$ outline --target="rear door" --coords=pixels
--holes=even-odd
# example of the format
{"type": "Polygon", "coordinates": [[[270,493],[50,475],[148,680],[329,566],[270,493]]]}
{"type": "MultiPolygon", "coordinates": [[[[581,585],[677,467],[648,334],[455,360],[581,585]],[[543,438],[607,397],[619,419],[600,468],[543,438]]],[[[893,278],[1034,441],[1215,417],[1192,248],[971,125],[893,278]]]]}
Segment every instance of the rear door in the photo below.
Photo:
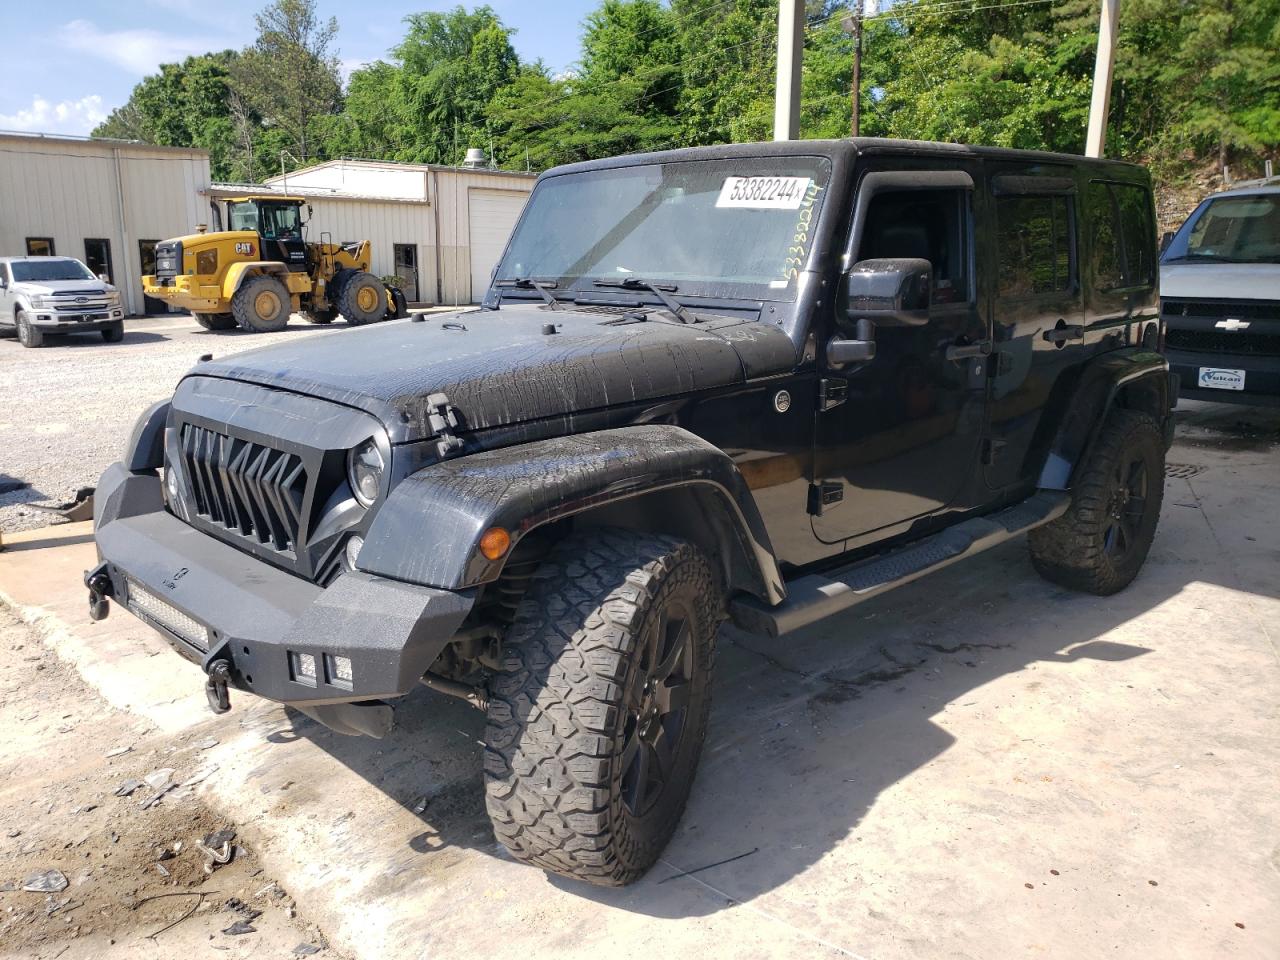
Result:
{"type": "Polygon", "coordinates": [[[1034,482],[1056,418],[1046,418],[1047,411],[1070,400],[1071,369],[1084,361],[1104,334],[1086,332],[1081,287],[1080,247],[1081,223],[1075,171],[1070,165],[993,163],[987,168],[993,215],[984,243],[992,266],[994,350],[989,435],[983,455],[987,484],[995,490],[1034,482]]]}
{"type": "Polygon", "coordinates": [[[846,542],[847,547],[884,536],[887,529],[945,509],[954,502],[974,474],[982,432],[986,382],[985,357],[952,357],[955,348],[979,345],[988,338],[986,312],[974,269],[975,184],[981,183],[981,165],[977,160],[931,160],[925,169],[904,169],[900,159],[870,162],[856,193],[850,263],[877,258],[924,258],[933,266],[934,295],[929,324],[915,328],[878,326],[875,333],[876,355],[872,361],[824,374],[829,395],[833,388],[845,398],[838,405],[819,411],[815,440],[815,500],[811,506],[813,534],[824,543],[846,542]]]}

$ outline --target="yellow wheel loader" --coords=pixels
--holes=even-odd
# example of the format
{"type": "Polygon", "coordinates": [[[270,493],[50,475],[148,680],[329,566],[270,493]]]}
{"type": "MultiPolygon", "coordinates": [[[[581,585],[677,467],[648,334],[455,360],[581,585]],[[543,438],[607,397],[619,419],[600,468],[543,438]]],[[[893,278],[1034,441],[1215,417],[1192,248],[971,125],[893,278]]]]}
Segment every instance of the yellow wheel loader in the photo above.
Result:
{"type": "Polygon", "coordinates": [[[352,326],[408,315],[404,295],[369,273],[371,246],[368,240],[353,243],[309,242],[304,238],[304,198],[272,195],[236,197],[214,206],[215,230],[167,240],[155,246],[155,275],[142,277],[145,294],[191,312],[201,326],[212,331],[239,328],[266,333],[282,329],[294,311],[313,323],[328,324],[340,315],[352,326]],[[224,207],[226,228],[222,229],[224,207]]]}

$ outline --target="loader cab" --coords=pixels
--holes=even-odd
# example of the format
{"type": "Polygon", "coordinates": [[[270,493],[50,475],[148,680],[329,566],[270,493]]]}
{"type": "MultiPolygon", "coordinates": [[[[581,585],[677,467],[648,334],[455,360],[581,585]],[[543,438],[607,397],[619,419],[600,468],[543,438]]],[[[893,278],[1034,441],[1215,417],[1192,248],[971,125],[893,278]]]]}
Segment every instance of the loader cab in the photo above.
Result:
{"type": "Polygon", "coordinates": [[[259,234],[262,259],[282,262],[291,271],[304,272],[309,269],[308,250],[305,240],[302,211],[305,201],[300,198],[280,198],[246,197],[227,200],[227,228],[232,231],[250,231],[259,234]]]}

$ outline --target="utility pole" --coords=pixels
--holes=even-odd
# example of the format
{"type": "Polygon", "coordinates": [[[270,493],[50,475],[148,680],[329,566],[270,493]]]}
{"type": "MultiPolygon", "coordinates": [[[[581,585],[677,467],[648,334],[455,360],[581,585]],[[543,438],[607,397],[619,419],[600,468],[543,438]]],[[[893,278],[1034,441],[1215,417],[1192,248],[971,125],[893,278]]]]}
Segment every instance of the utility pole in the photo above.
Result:
{"type": "Polygon", "coordinates": [[[1110,100],[1114,59],[1114,42],[1118,19],[1119,0],[1101,0],[1101,10],[1095,67],[1085,153],[1087,157],[1099,158],[1103,157],[1110,100]]]}
{"type": "Polygon", "coordinates": [[[854,55],[851,86],[851,136],[857,138],[860,134],[860,93],[862,54],[862,35],[864,11],[864,0],[855,0],[854,12],[842,19],[841,24],[843,31],[854,36],[854,55]]]}
{"type": "Polygon", "coordinates": [[[804,0],[779,0],[777,66],[775,97],[774,141],[798,139],[805,14],[804,0]]]}

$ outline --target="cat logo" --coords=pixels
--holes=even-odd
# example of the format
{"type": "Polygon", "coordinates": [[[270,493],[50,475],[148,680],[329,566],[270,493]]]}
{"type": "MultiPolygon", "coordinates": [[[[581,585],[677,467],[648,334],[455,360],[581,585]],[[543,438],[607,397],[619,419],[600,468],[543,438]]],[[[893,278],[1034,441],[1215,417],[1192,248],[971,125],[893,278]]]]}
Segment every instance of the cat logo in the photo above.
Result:
{"type": "Polygon", "coordinates": [[[237,242],[235,245],[235,254],[253,255],[254,251],[253,244],[250,242],[237,242]]]}

